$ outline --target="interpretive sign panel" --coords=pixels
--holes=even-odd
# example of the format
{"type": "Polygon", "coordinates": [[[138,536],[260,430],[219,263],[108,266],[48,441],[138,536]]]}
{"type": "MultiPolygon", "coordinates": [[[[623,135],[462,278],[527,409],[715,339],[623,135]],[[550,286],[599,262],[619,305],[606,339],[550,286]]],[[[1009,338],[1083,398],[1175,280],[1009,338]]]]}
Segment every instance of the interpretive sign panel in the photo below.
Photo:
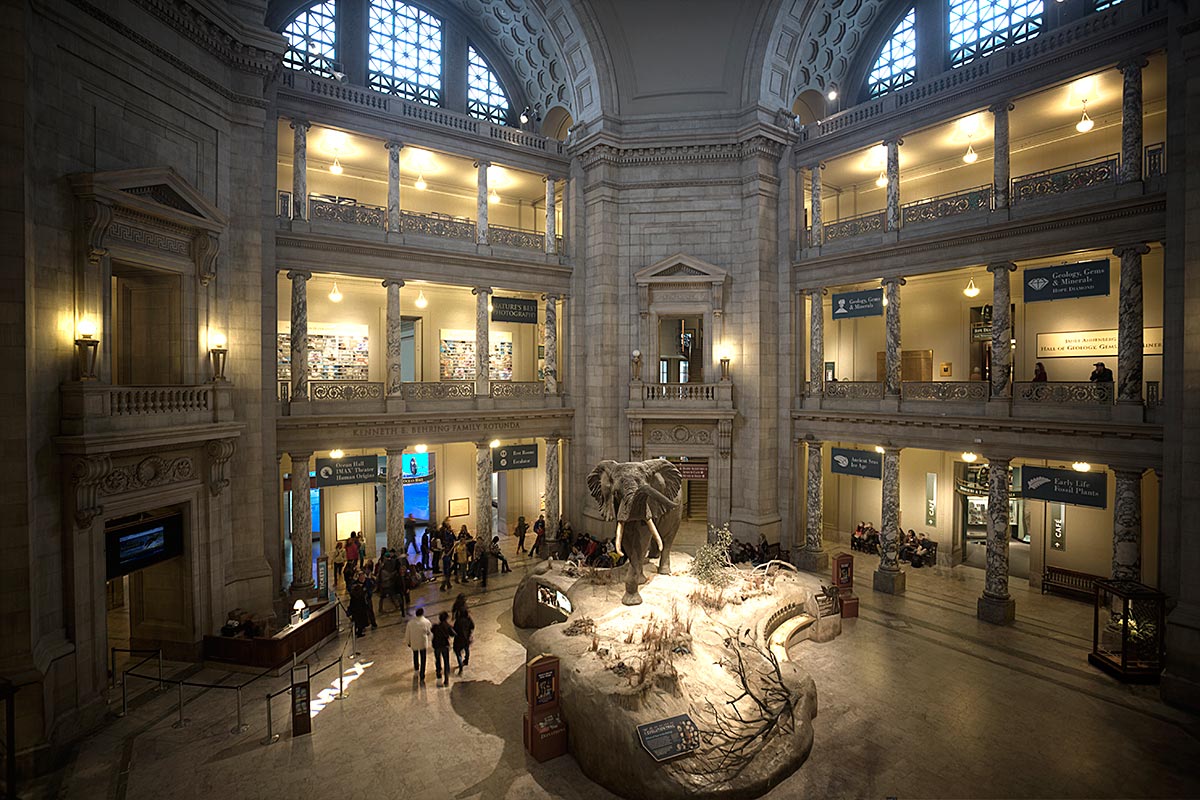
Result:
{"type": "MultiPolygon", "coordinates": [[[[1118,330],[1073,331],[1038,333],[1036,339],[1037,358],[1074,357],[1116,357],[1118,353],[1118,330]]],[[[1163,327],[1158,327],[1143,328],[1143,354],[1161,356],[1163,352],[1163,327]]]]}
{"type": "Polygon", "coordinates": [[[831,455],[831,472],[835,473],[861,477],[880,479],[882,475],[882,455],[874,452],[851,449],[832,448],[831,455]]]}
{"type": "Polygon", "coordinates": [[[536,444],[521,444],[519,445],[506,445],[494,448],[492,452],[493,471],[498,471],[538,467],[538,449],[536,444]]]}
{"type": "Polygon", "coordinates": [[[1024,465],[1021,471],[1022,494],[1026,498],[1043,500],[1051,502],[1100,508],[1107,508],[1107,474],[1103,472],[1095,473],[1024,465]]]}
{"type": "Polygon", "coordinates": [[[937,522],[937,473],[927,473],[925,485],[925,524],[928,526],[936,526],[937,522]]]}
{"type": "Polygon", "coordinates": [[[688,713],[663,720],[638,726],[637,731],[641,745],[656,761],[660,762],[691,753],[699,747],[699,730],[688,713]]]}
{"type": "Polygon", "coordinates": [[[844,319],[856,317],[879,316],[883,315],[884,306],[883,301],[884,297],[882,288],[861,291],[833,294],[831,299],[832,307],[832,316],[834,320],[844,319]]]}
{"type": "Polygon", "coordinates": [[[292,737],[311,734],[311,702],[309,672],[306,665],[301,665],[292,671],[291,705],[292,727],[292,737]]]}
{"type": "Polygon", "coordinates": [[[675,464],[680,472],[682,479],[687,480],[708,480],[708,466],[707,462],[679,462],[675,464]]]}
{"type": "Polygon", "coordinates": [[[536,324],[538,320],[538,304],[536,300],[493,296],[492,301],[491,321],[497,322],[528,323],[536,324]]]}
{"type": "Polygon", "coordinates": [[[378,457],[374,455],[365,456],[345,457],[338,459],[316,459],[315,487],[323,487],[376,482],[378,475],[378,457]]]}
{"type": "Polygon", "coordinates": [[[1108,295],[1110,291],[1109,261],[1105,259],[1036,269],[1025,270],[1023,277],[1025,303],[1078,297],[1108,295]]]}

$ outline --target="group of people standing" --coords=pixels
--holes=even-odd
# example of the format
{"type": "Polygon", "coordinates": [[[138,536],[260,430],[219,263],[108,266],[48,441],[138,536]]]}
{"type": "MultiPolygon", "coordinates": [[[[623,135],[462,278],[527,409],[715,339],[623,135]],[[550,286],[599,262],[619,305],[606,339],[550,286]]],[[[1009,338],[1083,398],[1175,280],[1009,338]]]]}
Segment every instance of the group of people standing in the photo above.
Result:
{"type": "Polygon", "coordinates": [[[437,624],[431,623],[424,613],[424,608],[417,608],[415,619],[408,623],[405,633],[406,642],[412,652],[414,676],[423,684],[425,680],[428,650],[432,648],[434,652],[435,668],[438,685],[449,685],[451,672],[449,656],[452,645],[456,657],[458,673],[461,677],[464,666],[469,665],[470,651],[475,625],[468,608],[465,595],[459,593],[450,612],[440,612],[437,624]]]}

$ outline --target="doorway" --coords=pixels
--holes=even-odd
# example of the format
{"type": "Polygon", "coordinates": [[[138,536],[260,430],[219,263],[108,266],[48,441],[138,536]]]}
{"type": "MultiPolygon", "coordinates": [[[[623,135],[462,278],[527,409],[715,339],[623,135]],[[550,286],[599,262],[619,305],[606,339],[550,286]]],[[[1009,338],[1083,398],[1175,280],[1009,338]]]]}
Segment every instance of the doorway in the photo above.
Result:
{"type": "Polygon", "coordinates": [[[680,317],[664,317],[659,319],[658,341],[658,383],[703,383],[705,379],[706,348],[703,316],[684,316],[680,317]]]}
{"type": "Polygon", "coordinates": [[[163,385],[184,383],[180,279],[179,275],[163,273],[115,262],[111,282],[113,334],[109,348],[113,383],[117,385],[163,385]]]}
{"type": "Polygon", "coordinates": [[[681,456],[668,458],[679,470],[683,478],[681,494],[681,518],[680,527],[675,542],[675,549],[694,555],[698,547],[707,542],[708,529],[709,465],[708,458],[681,456]]]}
{"type": "MultiPolygon", "coordinates": [[[[988,465],[958,464],[956,468],[957,499],[961,536],[962,563],[966,566],[986,570],[988,465]]],[[[1012,496],[1012,485],[1020,486],[1020,474],[1013,471],[1020,468],[1010,468],[1009,534],[1009,576],[1028,580],[1030,565],[1030,536],[1024,521],[1024,504],[1022,498],[1012,496]]]]}

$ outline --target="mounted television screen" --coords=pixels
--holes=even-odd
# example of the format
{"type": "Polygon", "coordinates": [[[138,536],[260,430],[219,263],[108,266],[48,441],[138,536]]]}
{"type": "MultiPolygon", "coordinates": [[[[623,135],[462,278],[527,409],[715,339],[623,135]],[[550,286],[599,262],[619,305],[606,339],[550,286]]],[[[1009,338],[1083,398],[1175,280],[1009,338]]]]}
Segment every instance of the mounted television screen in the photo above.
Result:
{"type": "Polygon", "coordinates": [[[181,512],[169,516],[135,522],[106,530],[106,546],[107,576],[110,580],[180,555],[183,550],[183,525],[181,512]]]}

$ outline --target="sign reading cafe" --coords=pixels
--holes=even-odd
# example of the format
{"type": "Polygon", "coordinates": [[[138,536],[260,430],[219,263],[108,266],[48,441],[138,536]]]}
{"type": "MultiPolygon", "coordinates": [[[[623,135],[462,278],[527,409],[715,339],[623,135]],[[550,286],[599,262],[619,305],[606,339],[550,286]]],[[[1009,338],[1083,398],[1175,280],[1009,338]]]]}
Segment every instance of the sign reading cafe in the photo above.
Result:
{"type": "Polygon", "coordinates": [[[1094,473],[1025,465],[1021,470],[1022,497],[1059,503],[1100,508],[1107,508],[1107,474],[1103,472],[1094,473]]]}
{"type": "Polygon", "coordinates": [[[1106,295],[1110,293],[1109,261],[1105,259],[1034,269],[1024,270],[1024,302],[1046,301],[1076,297],[1106,295]]]}
{"type": "Polygon", "coordinates": [[[832,316],[834,320],[846,319],[856,317],[881,316],[884,312],[883,300],[884,296],[882,288],[861,291],[832,294],[832,316]]]}
{"type": "Polygon", "coordinates": [[[831,449],[831,472],[841,474],[878,479],[882,478],[882,455],[871,451],[837,448],[831,449]]]}

